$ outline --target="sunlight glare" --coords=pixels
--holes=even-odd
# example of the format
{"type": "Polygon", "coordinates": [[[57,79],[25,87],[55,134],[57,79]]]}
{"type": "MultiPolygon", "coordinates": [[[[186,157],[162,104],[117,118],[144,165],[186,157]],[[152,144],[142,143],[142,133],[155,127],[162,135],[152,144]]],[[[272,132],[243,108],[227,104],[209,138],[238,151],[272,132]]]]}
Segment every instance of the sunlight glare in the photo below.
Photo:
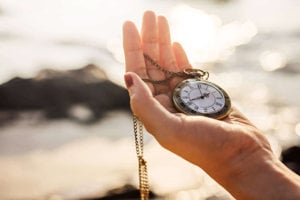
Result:
{"type": "Polygon", "coordinates": [[[300,136],[300,122],[296,124],[295,127],[295,131],[298,136],[300,136]]]}
{"type": "Polygon", "coordinates": [[[265,71],[273,71],[277,70],[286,66],[286,58],[282,53],[274,51],[264,51],[260,56],[260,63],[262,67],[265,71]]]}
{"type": "Polygon", "coordinates": [[[222,21],[218,16],[208,14],[201,10],[190,7],[186,5],[179,5],[172,10],[170,18],[171,29],[174,31],[174,40],[179,41],[183,45],[192,61],[203,62],[216,62],[221,60],[225,60],[233,53],[236,46],[247,43],[257,34],[257,29],[254,23],[250,21],[242,22],[234,21],[224,25],[222,21]]]}

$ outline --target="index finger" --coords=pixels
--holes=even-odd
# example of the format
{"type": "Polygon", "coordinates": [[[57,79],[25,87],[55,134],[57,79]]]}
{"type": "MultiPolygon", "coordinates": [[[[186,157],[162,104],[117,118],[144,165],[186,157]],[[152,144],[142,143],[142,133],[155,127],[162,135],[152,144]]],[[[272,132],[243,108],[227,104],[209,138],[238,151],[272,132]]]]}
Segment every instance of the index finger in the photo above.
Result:
{"type": "Polygon", "coordinates": [[[128,21],[124,23],[123,28],[123,46],[125,57],[126,68],[126,72],[130,72],[129,71],[137,73],[140,77],[144,78],[148,77],[145,64],[142,47],[141,43],[141,39],[138,31],[136,27],[133,22],[128,21]]]}

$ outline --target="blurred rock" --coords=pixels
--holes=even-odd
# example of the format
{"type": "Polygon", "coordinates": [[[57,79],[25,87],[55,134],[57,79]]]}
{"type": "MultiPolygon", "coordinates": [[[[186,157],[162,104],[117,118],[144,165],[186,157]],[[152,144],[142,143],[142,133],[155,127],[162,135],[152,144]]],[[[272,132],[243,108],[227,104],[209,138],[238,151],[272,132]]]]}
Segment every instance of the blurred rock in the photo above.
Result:
{"type": "MultiPolygon", "coordinates": [[[[107,192],[107,194],[103,197],[88,198],[84,200],[130,200],[139,199],[140,195],[139,190],[134,187],[135,186],[129,185],[125,185],[119,188],[113,189],[107,192]]],[[[149,195],[149,199],[160,199],[159,196],[158,196],[151,191],[150,191],[149,195]]]]}
{"type": "Polygon", "coordinates": [[[293,146],[283,151],[281,157],[282,161],[286,166],[299,175],[300,175],[300,147],[298,146],[293,146]]]}
{"type": "Polygon", "coordinates": [[[114,110],[124,110],[129,111],[129,97],[126,89],[110,81],[103,70],[94,65],[89,65],[80,69],[64,71],[49,70],[43,70],[35,78],[26,79],[17,77],[1,85],[0,86],[0,113],[17,113],[21,111],[44,111],[46,118],[71,118],[83,122],[92,122],[97,120],[104,116],[106,112],[114,110]]]}
{"type": "Polygon", "coordinates": [[[296,74],[300,73],[300,63],[298,62],[289,62],[284,68],[280,69],[280,72],[285,73],[289,73],[291,75],[298,75],[296,74]]]}

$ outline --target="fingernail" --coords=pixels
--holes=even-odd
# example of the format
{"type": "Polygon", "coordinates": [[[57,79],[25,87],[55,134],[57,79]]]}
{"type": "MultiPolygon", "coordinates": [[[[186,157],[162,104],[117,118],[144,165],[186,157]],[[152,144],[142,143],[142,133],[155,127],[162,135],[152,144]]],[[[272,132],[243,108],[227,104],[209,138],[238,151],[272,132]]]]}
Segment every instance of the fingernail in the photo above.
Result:
{"type": "Polygon", "coordinates": [[[129,74],[125,74],[124,77],[125,83],[127,88],[131,87],[133,84],[133,80],[131,75],[129,74]]]}

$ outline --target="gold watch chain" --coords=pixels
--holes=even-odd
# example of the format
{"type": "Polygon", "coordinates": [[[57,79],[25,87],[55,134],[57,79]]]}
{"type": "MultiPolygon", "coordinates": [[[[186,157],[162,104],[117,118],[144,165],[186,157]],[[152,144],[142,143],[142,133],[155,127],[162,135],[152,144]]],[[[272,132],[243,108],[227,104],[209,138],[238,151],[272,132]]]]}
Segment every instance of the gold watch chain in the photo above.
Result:
{"type": "Polygon", "coordinates": [[[147,165],[146,161],[143,156],[144,151],[143,150],[144,145],[143,132],[143,125],[136,115],[133,115],[133,123],[134,133],[136,152],[138,160],[139,183],[140,195],[140,199],[143,200],[148,200],[149,198],[149,185],[148,178],[147,165]]]}
{"type": "Polygon", "coordinates": [[[189,78],[204,79],[204,80],[208,79],[209,75],[209,73],[200,69],[194,69],[190,67],[188,67],[182,71],[176,72],[170,71],[161,66],[147,54],[144,54],[144,59],[157,69],[163,72],[166,76],[166,78],[164,79],[158,80],[154,80],[147,78],[142,78],[144,82],[148,82],[154,84],[160,84],[167,83],[171,80],[176,77],[182,78],[184,79],[189,78]]]}

